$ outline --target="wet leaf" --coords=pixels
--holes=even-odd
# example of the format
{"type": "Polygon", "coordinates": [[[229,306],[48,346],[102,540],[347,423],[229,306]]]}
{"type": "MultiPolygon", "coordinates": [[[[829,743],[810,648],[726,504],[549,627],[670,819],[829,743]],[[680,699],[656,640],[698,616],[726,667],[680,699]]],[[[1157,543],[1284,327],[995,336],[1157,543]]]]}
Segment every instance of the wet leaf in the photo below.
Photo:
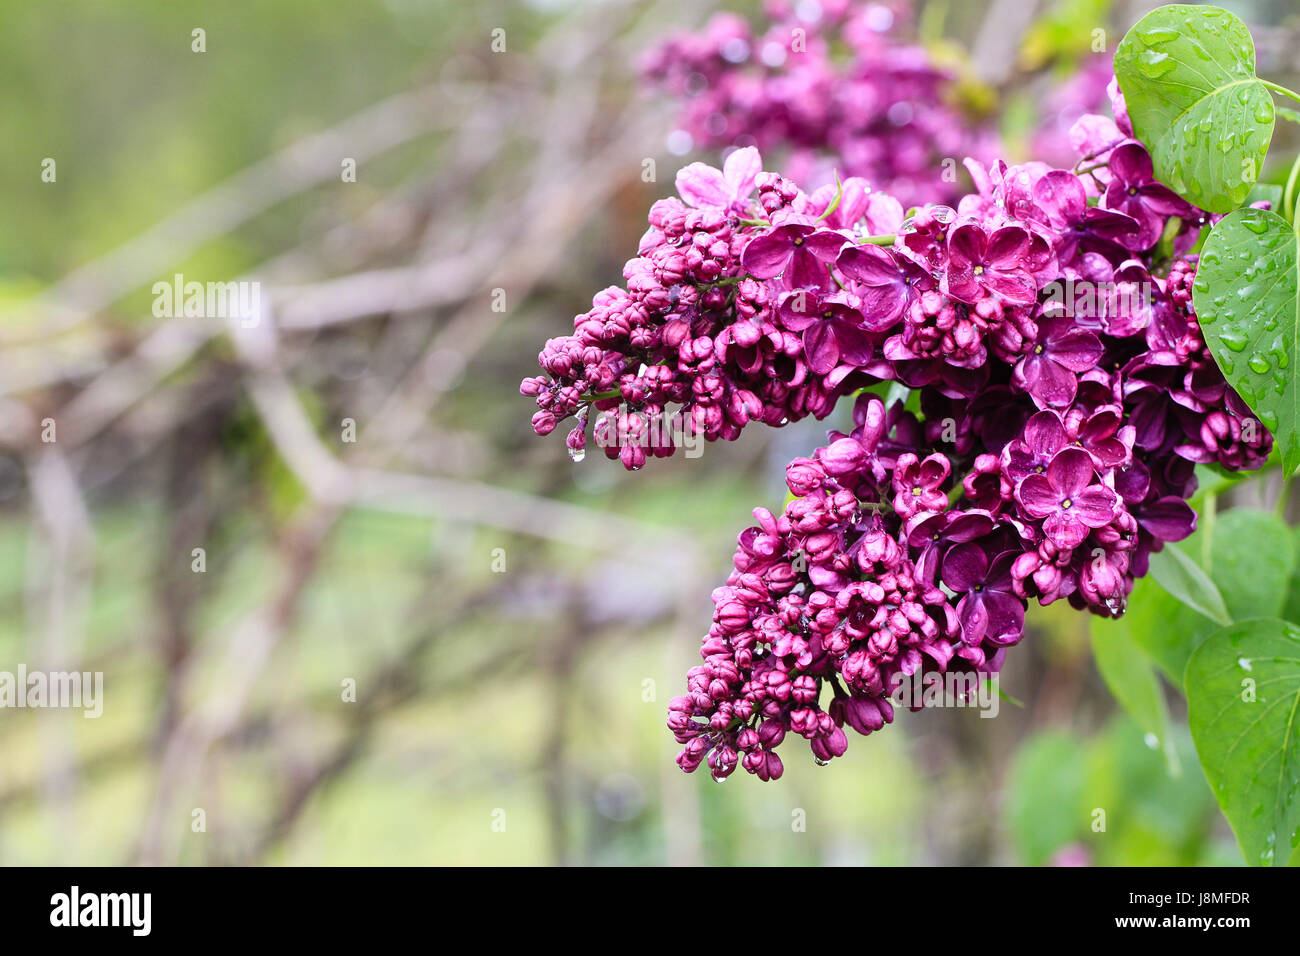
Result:
{"type": "Polygon", "coordinates": [[[1297,235],[1283,217],[1267,210],[1241,209],[1225,217],[1214,227],[1203,249],[1193,288],[1195,308],[1206,341],[1224,375],[1267,428],[1273,432],[1287,474],[1300,465],[1300,398],[1292,365],[1300,340],[1300,276],[1297,272],[1297,235]]]}
{"type": "Polygon", "coordinates": [[[1161,7],[1144,17],[1125,35],[1115,53],[1114,66],[1136,136],[1150,149],[1157,177],[1193,204],[1212,212],[1225,213],[1241,206],[1261,173],[1275,123],[1276,112],[1270,93],[1255,74],[1255,52],[1249,30],[1238,17],[1220,8],[1176,4],[1161,7]]]}
{"type": "Polygon", "coordinates": [[[1285,621],[1264,618],[1235,623],[1211,635],[1190,658],[1185,679],[1189,708],[1189,723],[1203,769],[1248,863],[1255,865],[1285,865],[1300,844],[1300,627],[1285,621]]]}

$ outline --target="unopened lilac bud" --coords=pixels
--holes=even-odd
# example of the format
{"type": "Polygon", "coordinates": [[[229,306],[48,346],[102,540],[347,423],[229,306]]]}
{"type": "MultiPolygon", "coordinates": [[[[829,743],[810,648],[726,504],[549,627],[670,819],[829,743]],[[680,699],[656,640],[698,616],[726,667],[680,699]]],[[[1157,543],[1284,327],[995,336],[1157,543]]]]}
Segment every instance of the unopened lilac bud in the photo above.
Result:
{"type": "Polygon", "coordinates": [[[812,740],[811,747],[815,756],[820,760],[827,761],[844,754],[847,749],[847,737],[841,728],[835,727],[829,735],[812,740]]]}
{"type": "Polygon", "coordinates": [[[809,458],[797,458],[787,466],[786,473],[787,484],[791,492],[797,496],[804,497],[819,489],[826,477],[826,471],[819,462],[809,458]]]}
{"type": "Polygon", "coordinates": [[[829,475],[837,477],[857,472],[861,469],[865,459],[865,451],[856,439],[844,438],[838,440],[819,452],[819,461],[829,475]]]}
{"type": "Polygon", "coordinates": [[[555,429],[558,423],[554,415],[545,411],[539,411],[533,415],[531,420],[532,426],[536,434],[540,436],[545,436],[555,429]]]}

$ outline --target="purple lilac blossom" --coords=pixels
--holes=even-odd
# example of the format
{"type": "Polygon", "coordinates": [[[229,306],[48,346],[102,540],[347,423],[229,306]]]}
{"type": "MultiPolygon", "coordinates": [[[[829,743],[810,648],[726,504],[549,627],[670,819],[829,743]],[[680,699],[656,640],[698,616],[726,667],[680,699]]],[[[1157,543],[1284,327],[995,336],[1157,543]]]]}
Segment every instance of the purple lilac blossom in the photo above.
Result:
{"type": "Polygon", "coordinates": [[[632,469],[675,448],[645,427],[650,417],[667,413],[710,440],[734,440],[751,421],[777,425],[809,414],[824,418],[841,398],[857,392],[851,433],[830,432],[826,446],[790,463],[786,475],[792,498],[779,514],[756,508],[754,526],[741,533],[728,580],[713,593],[714,618],[684,693],[670,703],[669,727],[682,747],[677,763],[689,772],[704,764],[718,780],[741,768],[767,781],[782,776],[778,746],[800,736],[820,763],[846,753],[850,730],[871,734],[894,720],[893,692],[898,678],[957,670],[992,675],[1023,635],[1026,606],[1066,600],[1076,608],[1117,617],[1154,551],[1193,532],[1197,463],[1237,470],[1260,467],[1273,438],[1222,376],[1205,345],[1191,297],[1197,259],[1177,253],[1209,220],[1151,180],[1144,146],[1085,116],[1077,124],[1090,169],[972,164],[978,190],[956,205],[920,208],[888,238],[871,232],[874,190],[817,198],[762,166],[755,150],[732,155],[721,171],[689,166],[676,198],[656,202],[637,257],[624,268],[625,285],[600,292],[568,336],[549,341],[539,358],[544,375],[524,380],[520,391],[537,399],[534,429],[544,435],[572,417],[569,448],[584,448],[589,420],[599,447],[632,469]],[[1143,287],[1134,304],[1107,295],[1063,308],[1052,287],[1066,281],[1143,287]],[[865,390],[892,381],[920,391],[920,415],[865,390]]]}

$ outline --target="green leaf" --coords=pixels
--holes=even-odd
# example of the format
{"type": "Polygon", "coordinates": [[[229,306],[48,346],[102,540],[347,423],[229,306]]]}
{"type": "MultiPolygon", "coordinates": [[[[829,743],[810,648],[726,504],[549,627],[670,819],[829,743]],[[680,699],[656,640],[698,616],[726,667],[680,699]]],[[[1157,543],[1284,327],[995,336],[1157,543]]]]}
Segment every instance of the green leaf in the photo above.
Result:
{"type": "Polygon", "coordinates": [[[1275,617],[1281,615],[1287,596],[1289,581],[1295,561],[1295,551],[1291,531],[1283,521],[1270,512],[1249,508],[1234,508],[1218,515],[1215,522],[1210,576],[1223,596],[1229,617],[1234,621],[1262,617],[1275,617]]]}
{"type": "MultiPolygon", "coordinates": [[[[1240,507],[1219,513],[1213,525],[1213,536],[1207,547],[1205,537],[1211,531],[1208,523],[1189,540],[1182,554],[1192,561],[1214,582],[1230,618],[1243,619],[1284,613],[1288,598],[1300,609],[1300,531],[1292,532],[1270,513],[1240,507]]],[[[1221,626],[1174,597],[1156,581],[1148,578],[1137,581],[1122,622],[1137,645],[1148,654],[1174,686],[1181,688],[1188,658],[1200,643],[1221,626]]]]}
{"type": "Polygon", "coordinates": [[[1187,660],[1202,640],[1220,626],[1181,603],[1150,578],[1138,581],[1129,601],[1128,611],[1123,620],[1136,642],[1159,666],[1169,680],[1181,690],[1187,660]]]}
{"type": "Polygon", "coordinates": [[[1288,587],[1288,592],[1281,615],[1284,619],[1300,624],[1300,527],[1290,529],[1293,546],[1293,562],[1291,575],[1288,587]]]}
{"type": "Polygon", "coordinates": [[[1184,604],[1220,625],[1231,623],[1224,600],[1217,587],[1199,566],[1176,546],[1171,544],[1150,556],[1150,574],[1165,590],[1184,604]]]}
{"type": "Polygon", "coordinates": [[[1262,170],[1275,123],[1275,111],[1270,92],[1256,76],[1254,46],[1248,29],[1238,17],[1220,8],[1175,4],[1161,7],[1141,19],[1125,36],[1115,52],[1114,67],[1136,135],[1150,149],[1157,177],[1191,202],[1211,212],[1226,213],[1242,205],[1262,170]]]}
{"type": "Polygon", "coordinates": [[[1300,112],[1289,108],[1281,107],[1277,107],[1277,111],[1278,115],[1287,120],[1294,123],[1300,124],[1300,112]]]}
{"type": "Polygon", "coordinates": [[[1300,466],[1300,396],[1291,363],[1300,349],[1300,276],[1297,272],[1297,238],[1291,226],[1275,212],[1243,208],[1225,217],[1214,228],[1204,246],[1193,286],[1194,306],[1207,343],[1221,370],[1265,426],[1273,432],[1287,475],[1300,466]]]}
{"type": "Polygon", "coordinates": [[[1211,635],[1190,657],[1185,680],[1189,707],[1189,722],[1202,767],[1248,863],[1259,865],[1286,864],[1300,843],[1300,627],[1274,618],[1238,622],[1211,635]]]}
{"type": "Polygon", "coordinates": [[[1154,739],[1165,752],[1171,771],[1176,772],[1177,760],[1170,733],[1168,713],[1159,678],[1149,658],[1135,641],[1131,624],[1124,618],[1117,620],[1093,616],[1090,625],[1090,639],[1097,668],[1111,692],[1125,712],[1129,714],[1145,734],[1154,739]]]}
{"type": "Polygon", "coordinates": [[[1245,201],[1246,206],[1261,201],[1266,201],[1270,203],[1270,208],[1276,212],[1282,204],[1284,193],[1283,186],[1273,183],[1259,183],[1254,186],[1245,201]]]}

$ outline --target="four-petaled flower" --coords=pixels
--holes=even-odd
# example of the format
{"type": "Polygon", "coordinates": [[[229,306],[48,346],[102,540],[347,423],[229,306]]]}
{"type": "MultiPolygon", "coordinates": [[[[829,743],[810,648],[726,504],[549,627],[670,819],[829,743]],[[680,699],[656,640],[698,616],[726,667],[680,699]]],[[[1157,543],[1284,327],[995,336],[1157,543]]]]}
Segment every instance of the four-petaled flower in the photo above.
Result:
{"type": "Polygon", "coordinates": [[[948,268],[944,282],[948,295],[969,303],[975,302],[987,294],[1016,305],[1030,305],[1036,301],[1038,289],[1034,278],[1027,266],[1032,243],[1030,233],[1020,226],[1001,227],[990,235],[983,227],[974,223],[966,223],[954,229],[948,239],[948,268]]]}
{"type": "Polygon", "coordinates": [[[950,464],[946,456],[936,453],[929,456],[922,461],[915,454],[907,453],[898,457],[893,478],[894,494],[893,507],[900,516],[909,517],[919,511],[936,511],[946,508],[949,499],[941,487],[950,474],[950,464]]]}
{"type": "Polygon", "coordinates": [[[756,279],[770,279],[782,274],[788,287],[794,289],[824,289],[830,286],[829,266],[847,241],[841,233],[819,229],[815,225],[798,222],[787,222],[751,240],[741,254],[741,266],[756,279]]]}
{"type": "Polygon", "coordinates": [[[1166,220],[1171,216],[1189,216],[1194,212],[1193,208],[1170,189],[1155,180],[1152,162],[1148,152],[1141,144],[1130,142],[1116,148],[1111,152],[1108,166],[1111,177],[1103,200],[1106,208],[1124,213],[1137,221],[1139,229],[1131,248],[1138,251],[1149,249],[1160,239],[1166,220]]]}
{"type": "Polygon", "coordinates": [[[1004,551],[991,560],[983,547],[977,541],[955,545],[946,553],[942,567],[942,580],[954,593],[962,595],[957,607],[963,643],[976,647],[986,640],[995,645],[1011,645],[1018,642],[1024,630],[1025,603],[1014,593],[1011,565],[1020,552],[1004,551]]]}
{"type": "Polygon", "coordinates": [[[1114,518],[1118,498],[1113,490],[1094,481],[1095,475],[1093,458],[1081,448],[1067,447],[1055,455],[1043,474],[1030,474],[1022,480],[1016,490],[1016,497],[1026,513],[1035,518],[1044,519],[1043,532],[1058,549],[1068,552],[1082,543],[1092,529],[1104,527],[1114,518]]]}
{"type": "Polygon", "coordinates": [[[676,177],[676,188],[686,203],[697,208],[720,208],[734,214],[743,212],[746,202],[753,191],[756,179],[761,169],[761,159],[757,148],[747,147],[733,151],[727,158],[721,171],[702,163],[692,163],[680,170],[676,177]]]}
{"type": "Polygon", "coordinates": [[[1070,320],[1062,315],[1040,320],[1038,336],[1027,354],[1023,355],[1013,370],[1012,379],[1014,385],[1029,394],[1042,405],[1057,407],[1067,405],[1074,400],[1077,390],[1077,373],[1096,367],[1102,356],[1103,350],[1100,340],[1094,332],[1074,326],[1070,320]]]}
{"type": "Polygon", "coordinates": [[[825,375],[842,362],[858,366],[865,365],[871,358],[872,344],[868,335],[861,327],[862,316],[859,312],[835,297],[822,297],[814,292],[801,289],[789,293],[783,298],[779,311],[782,323],[789,331],[802,333],[802,340],[810,368],[819,375],[825,375]]]}
{"type": "Polygon", "coordinates": [[[910,299],[911,282],[922,274],[919,268],[909,263],[905,264],[891,252],[873,245],[854,245],[844,248],[839,254],[836,264],[840,272],[856,284],[854,290],[861,302],[860,308],[864,327],[873,332],[885,332],[898,323],[910,299]]]}
{"type": "Polygon", "coordinates": [[[1002,452],[1003,468],[1010,480],[1016,483],[1031,474],[1042,474],[1054,456],[1067,445],[1067,435],[1058,413],[1048,408],[1032,415],[1024,426],[1023,437],[1009,442],[1002,452]]]}

